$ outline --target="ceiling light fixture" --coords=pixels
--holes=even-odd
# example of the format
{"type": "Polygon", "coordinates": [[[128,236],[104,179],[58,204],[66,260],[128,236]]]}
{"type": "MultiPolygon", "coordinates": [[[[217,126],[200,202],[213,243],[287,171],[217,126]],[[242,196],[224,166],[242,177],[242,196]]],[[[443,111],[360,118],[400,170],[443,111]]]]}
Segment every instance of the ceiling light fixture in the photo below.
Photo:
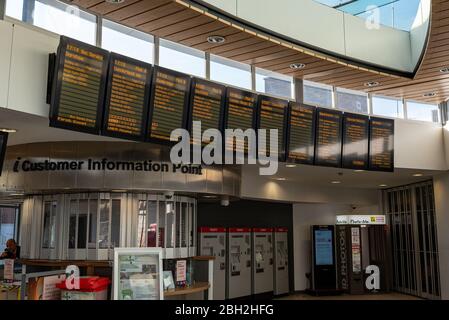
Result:
{"type": "Polygon", "coordinates": [[[363,172],[366,170],[359,169],[358,170],[354,170],[354,172],[359,173],[359,172],[363,172]]]}
{"type": "Polygon", "coordinates": [[[424,92],[423,97],[435,97],[437,94],[434,92],[427,92],[429,93],[425,93],[424,92]]]}
{"type": "Polygon", "coordinates": [[[424,175],[421,173],[417,173],[412,175],[414,176],[412,177],[421,177],[424,175]]]}
{"type": "Polygon", "coordinates": [[[211,35],[213,36],[208,36],[207,38],[207,42],[211,43],[212,44],[221,44],[225,42],[225,38],[223,36],[215,35],[211,35]]]}
{"type": "Polygon", "coordinates": [[[375,87],[380,85],[380,83],[376,81],[370,81],[372,82],[368,82],[364,83],[364,86],[367,87],[375,87]]]}
{"type": "Polygon", "coordinates": [[[120,4],[125,2],[125,0],[104,0],[108,3],[113,4],[120,4]]]}
{"type": "Polygon", "coordinates": [[[290,69],[298,70],[303,69],[307,66],[306,65],[302,63],[293,63],[289,65],[290,69]]]}
{"type": "Polygon", "coordinates": [[[288,179],[281,177],[280,178],[276,178],[275,180],[280,181],[285,181],[288,179]]]}
{"type": "Polygon", "coordinates": [[[8,128],[0,128],[0,132],[9,133],[16,133],[17,131],[16,129],[8,128]]]}
{"type": "Polygon", "coordinates": [[[379,187],[387,187],[389,185],[384,184],[380,184],[379,187]]]}
{"type": "Polygon", "coordinates": [[[214,195],[213,195],[204,195],[203,198],[210,199],[214,199],[218,197],[214,195]]]}
{"type": "Polygon", "coordinates": [[[294,168],[298,166],[295,164],[287,164],[286,167],[289,168],[294,168]]]}
{"type": "Polygon", "coordinates": [[[341,181],[332,181],[331,184],[341,184],[341,181]]]}
{"type": "Polygon", "coordinates": [[[442,73],[449,73],[449,67],[444,67],[446,68],[443,68],[439,70],[441,74],[442,73]]]}

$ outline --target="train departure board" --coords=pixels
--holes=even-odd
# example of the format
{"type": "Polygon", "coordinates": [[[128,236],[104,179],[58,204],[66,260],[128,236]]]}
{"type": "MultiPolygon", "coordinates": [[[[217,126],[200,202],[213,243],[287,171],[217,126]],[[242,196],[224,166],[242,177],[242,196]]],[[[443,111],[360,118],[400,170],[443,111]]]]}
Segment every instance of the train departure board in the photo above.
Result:
{"type": "Polygon", "coordinates": [[[359,170],[364,170],[368,168],[369,134],[369,116],[347,113],[345,113],[343,119],[343,138],[342,161],[342,166],[345,168],[359,170]]]}
{"type": "Polygon", "coordinates": [[[58,57],[55,80],[53,82],[53,86],[50,113],[50,125],[56,127],[98,134],[101,127],[109,55],[108,51],[62,36],[58,50],[58,57]]]}
{"type": "Polygon", "coordinates": [[[150,89],[150,84],[152,67],[148,64],[113,53],[112,52],[110,59],[104,117],[103,126],[103,134],[115,137],[140,141],[145,139],[146,122],[150,89]]]}
{"type": "Polygon", "coordinates": [[[315,138],[315,124],[316,108],[312,106],[291,102],[289,109],[288,125],[287,146],[287,160],[303,164],[313,164],[314,160],[315,138]]]}
{"type": "Polygon", "coordinates": [[[369,169],[375,171],[383,171],[390,172],[394,171],[394,120],[389,119],[377,118],[372,117],[370,120],[370,137],[369,148],[370,152],[369,163],[369,169]]]}
{"type": "Polygon", "coordinates": [[[160,67],[154,67],[150,103],[149,120],[148,125],[149,129],[148,134],[148,140],[156,142],[170,143],[170,136],[173,130],[180,128],[186,128],[186,121],[188,102],[190,87],[190,76],[160,67]]]}
{"type": "Polygon", "coordinates": [[[315,165],[335,167],[341,167],[342,137],[342,125],[343,113],[339,111],[321,108],[320,107],[317,111],[315,158],[315,165]]]}
{"type": "MultiPolygon", "coordinates": [[[[192,82],[192,86],[190,98],[189,128],[191,132],[193,128],[193,122],[196,121],[201,123],[201,138],[205,130],[210,129],[216,129],[222,131],[222,121],[225,99],[226,88],[225,86],[208,81],[196,78],[194,78],[192,82]]],[[[201,144],[201,141],[197,141],[194,139],[191,141],[195,144],[201,144]]],[[[206,144],[210,142],[203,139],[202,143],[206,144]]]]}
{"type": "MultiPolygon", "coordinates": [[[[253,93],[233,88],[227,88],[227,95],[225,113],[225,122],[224,129],[231,129],[235,130],[240,129],[244,132],[248,129],[255,129],[255,119],[257,107],[257,95],[253,93]]],[[[244,153],[248,153],[248,141],[244,141],[243,143],[237,143],[237,141],[231,141],[232,138],[228,137],[229,141],[226,141],[226,146],[227,150],[240,152],[244,153]]]]}
{"type": "MultiPolygon", "coordinates": [[[[265,96],[259,96],[258,105],[258,129],[266,129],[265,144],[264,142],[260,146],[258,141],[258,155],[264,155],[275,156],[270,153],[270,142],[269,129],[278,129],[278,147],[276,152],[279,160],[283,161],[285,154],[285,138],[288,107],[288,101],[276,98],[265,96]]],[[[262,137],[259,131],[258,136],[259,142],[262,137]]]]}
{"type": "Polygon", "coordinates": [[[8,136],[8,133],[2,132],[0,132],[0,176],[1,176],[6,152],[8,136]]]}

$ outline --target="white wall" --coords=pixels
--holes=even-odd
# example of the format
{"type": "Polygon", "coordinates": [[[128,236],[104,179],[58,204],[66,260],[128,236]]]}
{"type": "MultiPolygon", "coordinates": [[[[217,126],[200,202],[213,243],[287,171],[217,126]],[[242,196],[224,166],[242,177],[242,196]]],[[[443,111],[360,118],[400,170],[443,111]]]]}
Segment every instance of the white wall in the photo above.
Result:
{"type": "Polygon", "coordinates": [[[434,186],[435,202],[436,218],[438,242],[440,275],[441,293],[441,298],[445,300],[449,299],[449,222],[449,173],[444,173],[434,178],[434,186]]]}
{"type": "Polygon", "coordinates": [[[1,38],[0,52],[0,107],[6,108],[7,104],[8,91],[9,83],[10,65],[12,42],[13,32],[13,28],[11,24],[1,21],[0,22],[0,40],[1,38]]]}
{"type": "Polygon", "coordinates": [[[419,60],[423,51],[423,44],[425,43],[429,26],[430,20],[431,0],[421,0],[415,20],[410,31],[411,46],[412,56],[412,61],[415,65],[419,60]]]}
{"type": "Polygon", "coordinates": [[[421,51],[425,42],[425,32],[429,24],[424,23],[419,26],[417,22],[413,34],[413,52],[411,46],[411,33],[381,25],[377,28],[367,28],[364,19],[340,11],[311,0],[285,0],[281,1],[263,0],[205,0],[212,5],[249,22],[302,42],[334,53],[370,63],[402,71],[410,72],[414,70],[421,51]]]}
{"type": "Polygon", "coordinates": [[[416,169],[441,170],[448,170],[448,163],[446,163],[446,152],[449,152],[449,148],[445,150],[444,145],[444,135],[443,128],[437,124],[418,121],[395,119],[395,167],[399,168],[416,169]]]}
{"type": "Polygon", "coordinates": [[[373,205],[378,203],[378,195],[376,190],[371,189],[335,187],[328,187],[320,185],[313,186],[303,183],[292,181],[275,181],[258,174],[253,170],[246,170],[242,167],[241,192],[242,198],[257,199],[276,199],[277,201],[311,203],[325,203],[344,204],[367,205],[373,205]]]}

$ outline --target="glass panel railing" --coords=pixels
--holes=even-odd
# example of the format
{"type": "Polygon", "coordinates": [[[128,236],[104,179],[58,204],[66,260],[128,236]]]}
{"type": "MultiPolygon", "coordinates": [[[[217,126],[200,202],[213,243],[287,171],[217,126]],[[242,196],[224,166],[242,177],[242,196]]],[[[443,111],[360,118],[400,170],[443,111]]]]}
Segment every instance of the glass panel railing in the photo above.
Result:
{"type": "Polygon", "coordinates": [[[417,15],[417,14],[421,0],[315,0],[315,1],[344,12],[365,19],[369,20],[380,25],[391,27],[402,30],[410,31],[417,15]]]}

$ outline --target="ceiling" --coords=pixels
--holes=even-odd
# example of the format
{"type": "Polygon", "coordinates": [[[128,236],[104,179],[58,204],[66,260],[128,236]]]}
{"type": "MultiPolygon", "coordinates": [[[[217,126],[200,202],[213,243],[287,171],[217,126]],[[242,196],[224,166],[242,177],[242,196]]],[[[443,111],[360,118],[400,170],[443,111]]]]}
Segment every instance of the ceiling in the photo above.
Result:
{"type": "Polygon", "coordinates": [[[449,65],[449,0],[432,0],[432,12],[430,36],[428,46],[420,68],[413,79],[405,78],[372,68],[346,61],[304,48],[266,34],[261,31],[252,29],[228,18],[220,17],[185,0],[127,0],[120,4],[111,4],[101,0],[69,0],[65,1],[74,4],[112,20],[136,29],[173,41],[211,53],[269,70],[308,80],[350,89],[433,103],[444,102],[449,96],[449,74],[441,74],[440,69],[449,65]],[[225,44],[209,44],[206,39],[209,35],[220,35],[226,37],[225,44]],[[303,63],[307,65],[305,69],[297,71],[288,68],[291,63],[303,63]],[[371,88],[365,86],[365,82],[380,82],[379,86],[371,88]],[[424,98],[423,94],[435,91],[435,96],[424,98]]]}
{"type": "MultiPolygon", "coordinates": [[[[266,181],[273,181],[279,183],[293,183],[297,185],[320,187],[349,188],[374,189],[379,189],[396,187],[428,180],[434,176],[443,173],[440,171],[396,168],[394,173],[388,172],[360,171],[305,165],[298,165],[295,167],[287,167],[285,163],[279,163],[278,173],[273,176],[268,176],[264,177],[266,181]],[[414,174],[421,174],[423,175],[415,178],[414,174]],[[339,184],[332,184],[337,181],[339,184]]],[[[243,165],[243,170],[251,176],[259,176],[259,167],[255,165],[243,165]]]]}

